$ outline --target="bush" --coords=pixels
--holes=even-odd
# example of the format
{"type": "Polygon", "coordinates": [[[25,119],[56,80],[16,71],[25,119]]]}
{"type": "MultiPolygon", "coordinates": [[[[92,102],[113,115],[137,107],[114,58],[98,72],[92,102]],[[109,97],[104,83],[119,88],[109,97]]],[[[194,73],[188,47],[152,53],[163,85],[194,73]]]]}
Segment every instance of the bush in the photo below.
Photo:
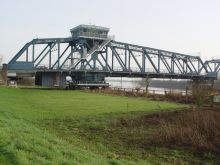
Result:
{"type": "Polygon", "coordinates": [[[209,152],[214,153],[220,155],[220,112],[216,110],[217,111],[211,110],[202,110],[198,111],[188,111],[179,113],[172,118],[168,120],[164,120],[160,125],[161,127],[159,132],[155,133],[152,137],[151,142],[155,144],[158,144],[170,147],[180,147],[189,148],[193,151],[195,151],[198,153],[205,153],[209,152]]]}

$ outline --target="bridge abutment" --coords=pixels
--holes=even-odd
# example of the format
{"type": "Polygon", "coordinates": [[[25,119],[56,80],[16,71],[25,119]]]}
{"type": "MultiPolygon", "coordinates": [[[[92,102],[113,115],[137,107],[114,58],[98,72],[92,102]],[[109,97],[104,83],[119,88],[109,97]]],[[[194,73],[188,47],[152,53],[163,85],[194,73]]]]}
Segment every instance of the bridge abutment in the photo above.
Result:
{"type": "Polygon", "coordinates": [[[35,85],[42,86],[52,87],[53,86],[64,87],[66,84],[66,78],[67,74],[62,72],[37,72],[35,76],[35,85]]]}

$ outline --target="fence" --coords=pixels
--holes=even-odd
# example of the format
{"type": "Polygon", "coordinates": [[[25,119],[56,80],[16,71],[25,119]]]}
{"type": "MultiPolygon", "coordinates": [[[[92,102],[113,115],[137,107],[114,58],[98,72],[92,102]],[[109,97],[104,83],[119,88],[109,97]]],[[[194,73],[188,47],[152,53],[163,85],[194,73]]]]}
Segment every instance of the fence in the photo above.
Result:
{"type": "Polygon", "coordinates": [[[192,92],[188,90],[184,91],[172,90],[162,90],[164,89],[158,90],[153,90],[149,89],[149,90],[144,89],[130,88],[122,88],[115,87],[111,88],[112,90],[119,91],[129,92],[136,93],[145,93],[157,95],[166,95],[170,94],[177,95],[185,96],[192,95],[192,92]]]}

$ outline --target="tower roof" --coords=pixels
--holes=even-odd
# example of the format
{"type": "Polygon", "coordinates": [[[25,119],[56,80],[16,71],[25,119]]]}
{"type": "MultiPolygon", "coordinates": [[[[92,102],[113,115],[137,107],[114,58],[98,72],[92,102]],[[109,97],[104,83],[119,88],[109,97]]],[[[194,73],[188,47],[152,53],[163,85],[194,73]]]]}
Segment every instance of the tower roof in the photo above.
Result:
{"type": "Polygon", "coordinates": [[[74,31],[78,29],[84,28],[89,29],[93,29],[103,31],[109,32],[110,29],[105,27],[93,25],[88,25],[82,24],[80,25],[79,25],[71,29],[70,31],[74,31]]]}

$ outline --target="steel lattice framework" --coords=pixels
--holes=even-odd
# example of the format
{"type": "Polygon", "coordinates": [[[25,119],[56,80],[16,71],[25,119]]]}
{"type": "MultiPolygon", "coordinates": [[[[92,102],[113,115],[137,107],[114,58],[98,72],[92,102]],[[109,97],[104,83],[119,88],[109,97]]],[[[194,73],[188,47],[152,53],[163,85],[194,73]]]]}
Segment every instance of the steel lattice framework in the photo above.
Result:
{"type": "Polygon", "coordinates": [[[87,43],[85,39],[75,39],[71,38],[56,38],[34,39],[26,44],[24,46],[12,59],[8,64],[8,70],[41,72],[45,71],[50,72],[66,72],[70,74],[85,72],[90,73],[101,73],[110,76],[129,76],[142,77],[169,78],[192,79],[216,79],[217,75],[220,70],[220,60],[212,60],[203,62],[199,56],[194,56],[168,51],[136,45],[120,42],[108,39],[91,46],[87,43]],[[89,51],[84,52],[85,48],[89,51]]]}

